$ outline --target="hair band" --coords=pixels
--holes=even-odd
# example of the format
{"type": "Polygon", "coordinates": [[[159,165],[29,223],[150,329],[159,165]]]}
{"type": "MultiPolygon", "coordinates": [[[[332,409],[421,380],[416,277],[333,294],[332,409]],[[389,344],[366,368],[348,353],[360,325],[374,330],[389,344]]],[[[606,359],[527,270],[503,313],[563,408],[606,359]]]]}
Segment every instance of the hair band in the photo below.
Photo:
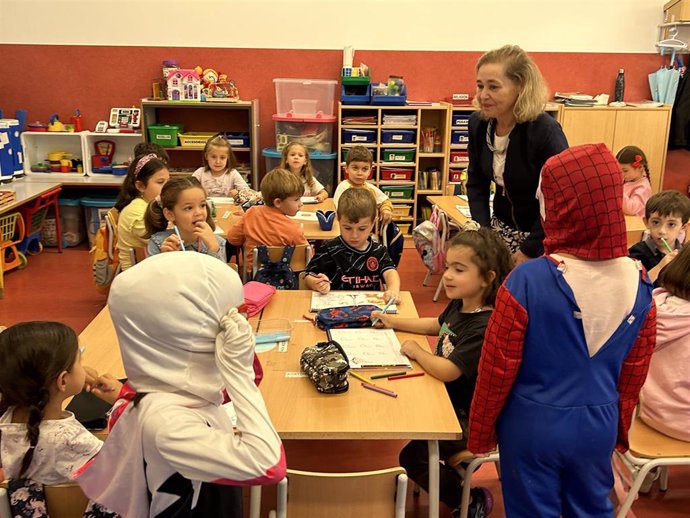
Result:
{"type": "Polygon", "coordinates": [[[141,171],[144,166],[149,162],[154,159],[158,159],[157,155],[153,153],[152,153],[145,155],[140,158],[135,167],[134,173],[135,179],[141,171]]]}

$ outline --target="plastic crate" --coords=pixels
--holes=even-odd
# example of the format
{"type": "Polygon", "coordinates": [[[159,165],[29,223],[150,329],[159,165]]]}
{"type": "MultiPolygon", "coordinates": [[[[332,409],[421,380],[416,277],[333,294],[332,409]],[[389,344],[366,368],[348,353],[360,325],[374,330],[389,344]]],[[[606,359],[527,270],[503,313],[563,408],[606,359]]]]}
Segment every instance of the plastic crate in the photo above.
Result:
{"type": "Polygon", "coordinates": [[[407,94],[407,89],[406,85],[403,85],[399,95],[376,95],[372,89],[371,105],[375,105],[402,106],[406,104],[407,94]]]}
{"type": "Polygon", "coordinates": [[[380,189],[392,200],[408,200],[412,199],[413,194],[414,190],[414,186],[410,185],[380,185],[380,189]]]}
{"type": "Polygon", "coordinates": [[[393,209],[392,214],[393,218],[408,217],[410,216],[412,205],[393,205],[393,209]]]}
{"type": "Polygon", "coordinates": [[[164,125],[154,124],[148,127],[149,138],[150,142],[155,143],[163,147],[177,147],[178,143],[178,134],[184,132],[184,126],[181,124],[168,124],[164,125]]]}
{"type": "Polygon", "coordinates": [[[382,167],[381,167],[380,176],[380,180],[405,180],[410,181],[412,178],[413,169],[409,168],[382,167]]]}
{"type": "Polygon", "coordinates": [[[180,147],[197,148],[204,148],[208,140],[213,137],[216,133],[200,132],[192,132],[188,133],[179,133],[180,147]]]}
{"type": "Polygon", "coordinates": [[[403,235],[409,235],[410,233],[411,224],[409,223],[396,223],[398,227],[403,235]]]}
{"type": "Polygon", "coordinates": [[[362,129],[347,129],[343,128],[342,133],[342,144],[370,144],[376,142],[376,130],[362,129]]]}
{"type": "Polygon", "coordinates": [[[454,183],[458,183],[462,181],[462,170],[451,170],[449,174],[449,182],[454,183]]]}
{"type": "MultiPolygon", "coordinates": [[[[371,86],[368,82],[365,84],[343,84],[341,88],[341,101],[343,105],[366,105],[370,103],[371,99],[371,86]]],[[[357,80],[362,78],[353,78],[357,80]]]]}
{"type": "Polygon", "coordinates": [[[454,113],[452,116],[452,126],[461,127],[467,127],[468,125],[470,114],[468,113],[454,113]]]}
{"type": "Polygon", "coordinates": [[[382,143],[401,144],[410,144],[414,142],[416,134],[415,130],[411,130],[397,129],[393,130],[381,129],[381,139],[382,143]]]}
{"type": "MultiPolygon", "coordinates": [[[[84,221],[80,205],[80,198],[60,197],[58,201],[60,214],[62,233],[62,247],[78,246],[84,239],[84,221]]],[[[56,226],[54,213],[50,213],[45,219],[42,234],[42,242],[47,246],[57,246],[56,226]]]]}
{"type": "Polygon", "coordinates": [[[338,82],[333,80],[294,79],[277,78],[272,81],[275,83],[277,114],[282,116],[313,117],[320,113],[324,116],[331,117],[334,113],[335,90],[338,82]]]}
{"type": "Polygon", "coordinates": [[[450,161],[452,164],[456,164],[468,162],[469,156],[467,151],[450,151],[450,161]]]}
{"type": "Polygon", "coordinates": [[[232,147],[245,148],[250,147],[250,138],[248,133],[242,132],[237,133],[235,132],[226,132],[225,137],[228,141],[232,147]]]}
{"type": "Polygon", "coordinates": [[[282,117],[278,115],[274,115],[276,149],[280,151],[291,142],[298,142],[306,147],[310,153],[315,152],[319,152],[325,154],[330,154],[332,150],[333,134],[333,129],[336,117],[301,118],[287,117],[282,117]]]}
{"type": "MultiPolygon", "coordinates": [[[[310,159],[315,177],[324,187],[331,196],[334,192],[336,165],[336,160],[337,153],[322,154],[322,153],[315,152],[310,154],[310,159]]],[[[261,153],[265,159],[266,166],[266,170],[270,171],[275,168],[279,167],[283,153],[274,148],[264,148],[261,153]]]]}
{"type": "Polygon", "coordinates": [[[469,140],[469,132],[460,130],[453,130],[451,134],[451,144],[460,145],[464,145],[468,144],[469,140]]]}
{"type": "Polygon", "coordinates": [[[381,152],[381,158],[382,162],[388,162],[392,163],[401,162],[414,162],[415,158],[415,151],[417,150],[410,148],[412,149],[383,149],[381,152]]]}

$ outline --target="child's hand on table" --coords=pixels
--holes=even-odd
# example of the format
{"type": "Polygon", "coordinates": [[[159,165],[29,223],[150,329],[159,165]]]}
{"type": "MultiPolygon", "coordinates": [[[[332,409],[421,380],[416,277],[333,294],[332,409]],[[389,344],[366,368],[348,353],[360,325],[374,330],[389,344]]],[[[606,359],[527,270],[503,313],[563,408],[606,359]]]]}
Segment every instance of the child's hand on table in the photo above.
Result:
{"type": "Polygon", "coordinates": [[[314,290],[322,294],[325,294],[329,292],[331,288],[331,284],[329,279],[327,275],[321,273],[319,274],[312,274],[312,285],[314,290]]]}
{"type": "Polygon", "coordinates": [[[371,316],[372,321],[379,319],[374,328],[385,328],[390,329],[394,328],[392,316],[388,314],[381,311],[372,311],[371,316]]]}
{"type": "Polygon", "coordinates": [[[166,252],[177,251],[181,250],[181,246],[182,244],[180,240],[176,234],[171,234],[162,242],[161,247],[161,252],[166,252]]]}
{"type": "Polygon", "coordinates": [[[391,290],[387,290],[389,291],[384,292],[383,297],[384,301],[387,302],[392,298],[395,304],[399,304],[401,302],[401,298],[399,293],[395,291],[391,290]]]}
{"type": "Polygon", "coordinates": [[[324,200],[328,198],[328,193],[324,191],[323,191],[316,195],[316,199],[318,203],[320,203],[324,201],[324,200]]]}
{"type": "Polygon", "coordinates": [[[413,360],[417,359],[418,354],[424,352],[420,345],[416,341],[412,340],[405,340],[401,345],[400,352],[405,355],[409,358],[413,360]]]}

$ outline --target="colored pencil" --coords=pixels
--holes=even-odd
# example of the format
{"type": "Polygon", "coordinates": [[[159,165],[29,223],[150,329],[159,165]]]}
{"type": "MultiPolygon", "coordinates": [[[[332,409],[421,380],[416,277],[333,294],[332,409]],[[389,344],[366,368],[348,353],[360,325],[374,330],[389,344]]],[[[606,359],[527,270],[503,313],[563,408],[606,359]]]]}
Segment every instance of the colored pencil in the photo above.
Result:
{"type": "Polygon", "coordinates": [[[663,238],[661,238],[661,241],[664,246],[668,252],[669,253],[673,252],[671,248],[665,239],[663,238]]]}
{"type": "Polygon", "coordinates": [[[421,371],[416,371],[418,372],[412,372],[402,375],[398,375],[390,376],[386,379],[391,380],[395,380],[409,378],[421,376],[423,376],[425,373],[421,371]]]}
{"type": "Polygon", "coordinates": [[[362,382],[362,386],[367,389],[378,392],[391,397],[397,398],[397,393],[387,390],[377,386],[362,382]]]}
{"type": "Polygon", "coordinates": [[[350,376],[351,375],[363,382],[367,383],[371,385],[377,385],[373,381],[366,377],[361,375],[351,370],[349,372],[350,376]]]}
{"type": "MultiPolygon", "coordinates": [[[[381,312],[383,313],[384,315],[393,303],[395,298],[391,297],[388,302],[384,307],[381,312]]],[[[379,321],[381,317],[377,317],[372,323],[372,327],[376,325],[379,321]]]]}
{"type": "Polygon", "coordinates": [[[371,379],[376,379],[387,378],[391,376],[396,376],[403,375],[407,373],[407,371],[395,371],[397,372],[392,372],[388,373],[373,375],[375,376],[370,376],[371,379]]]}
{"type": "Polygon", "coordinates": [[[174,227],[174,231],[180,241],[180,243],[182,251],[186,251],[184,244],[184,242],[180,234],[178,227],[175,224],[174,227]]]}

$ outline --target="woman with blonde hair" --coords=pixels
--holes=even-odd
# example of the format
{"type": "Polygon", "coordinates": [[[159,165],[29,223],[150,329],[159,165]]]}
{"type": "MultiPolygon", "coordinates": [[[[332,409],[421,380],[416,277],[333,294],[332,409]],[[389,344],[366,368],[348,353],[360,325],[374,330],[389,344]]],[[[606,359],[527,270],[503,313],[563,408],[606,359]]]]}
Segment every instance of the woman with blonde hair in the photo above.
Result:
{"type": "Polygon", "coordinates": [[[526,52],[516,45],[507,45],[486,53],[479,60],[476,67],[476,95],[472,103],[479,110],[471,115],[469,123],[469,164],[467,190],[472,217],[483,226],[491,226],[502,238],[513,254],[516,263],[542,255],[544,234],[539,215],[539,205],[535,196],[541,169],[547,159],[569,147],[566,138],[558,122],[544,112],[547,96],[547,88],[538,68],[526,52]],[[496,185],[492,216],[490,209],[490,187],[492,180],[496,185]]]}

